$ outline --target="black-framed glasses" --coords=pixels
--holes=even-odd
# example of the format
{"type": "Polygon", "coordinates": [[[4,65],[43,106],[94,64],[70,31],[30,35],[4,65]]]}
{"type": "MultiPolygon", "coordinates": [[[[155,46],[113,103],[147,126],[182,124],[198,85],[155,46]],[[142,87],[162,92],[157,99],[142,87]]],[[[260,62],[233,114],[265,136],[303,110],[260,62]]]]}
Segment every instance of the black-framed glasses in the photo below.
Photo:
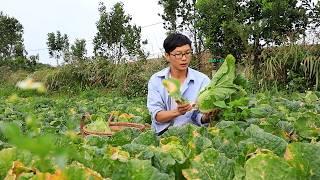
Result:
{"type": "Polygon", "coordinates": [[[178,59],[182,59],[184,57],[182,56],[189,57],[192,55],[192,51],[187,51],[189,52],[181,53],[171,54],[170,52],[170,56],[171,55],[178,59]]]}

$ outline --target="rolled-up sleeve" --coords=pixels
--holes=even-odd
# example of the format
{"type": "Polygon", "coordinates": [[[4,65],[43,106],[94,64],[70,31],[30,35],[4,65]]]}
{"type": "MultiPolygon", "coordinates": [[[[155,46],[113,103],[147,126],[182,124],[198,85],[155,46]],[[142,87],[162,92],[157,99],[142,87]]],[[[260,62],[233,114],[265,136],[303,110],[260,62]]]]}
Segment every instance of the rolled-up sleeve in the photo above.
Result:
{"type": "Polygon", "coordinates": [[[203,123],[202,124],[201,119],[203,115],[200,111],[196,110],[195,109],[191,117],[191,118],[194,123],[199,126],[208,126],[208,123],[203,123]]]}
{"type": "MultiPolygon", "coordinates": [[[[157,87],[155,80],[152,78],[151,78],[148,83],[148,89],[147,102],[147,106],[149,111],[152,118],[152,120],[156,120],[155,118],[157,113],[161,111],[165,110],[165,105],[161,97],[161,92],[160,94],[159,89],[155,88],[157,87]]],[[[158,85],[159,87],[159,84],[158,85]]]]}

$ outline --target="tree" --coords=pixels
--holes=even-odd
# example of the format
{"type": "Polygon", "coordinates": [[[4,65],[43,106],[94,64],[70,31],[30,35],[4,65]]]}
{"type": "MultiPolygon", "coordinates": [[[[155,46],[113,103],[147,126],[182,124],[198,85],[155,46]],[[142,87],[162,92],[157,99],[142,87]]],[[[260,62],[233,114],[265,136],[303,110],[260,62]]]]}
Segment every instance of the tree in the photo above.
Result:
{"type": "Polygon", "coordinates": [[[299,36],[304,34],[307,27],[309,23],[308,18],[305,7],[301,5],[298,5],[298,0],[284,0],[280,1],[274,0],[270,1],[264,0],[252,0],[247,3],[244,7],[246,11],[246,20],[248,21],[247,26],[249,26],[249,41],[253,42],[251,50],[254,55],[255,64],[257,69],[259,57],[258,57],[261,53],[263,47],[271,45],[280,45],[289,42],[294,42],[298,40],[299,36]]]}
{"type": "Polygon", "coordinates": [[[175,32],[179,29],[177,27],[178,21],[177,23],[178,16],[179,4],[179,0],[159,0],[158,3],[158,4],[162,6],[164,11],[162,12],[165,14],[159,14],[165,22],[162,24],[164,24],[164,28],[170,32],[175,32]]]}
{"type": "Polygon", "coordinates": [[[246,45],[248,39],[248,35],[246,34],[247,28],[243,24],[245,21],[241,5],[237,0],[201,0],[197,2],[196,6],[200,17],[196,25],[199,30],[205,37],[205,45],[212,53],[215,56],[225,57],[226,54],[232,53],[235,57],[239,58],[243,52],[246,45]]]}
{"type": "Polygon", "coordinates": [[[78,61],[82,61],[86,58],[85,56],[87,52],[86,47],[86,41],[83,39],[76,39],[74,43],[71,47],[71,51],[72,59],[74,59],[74,58],[78,61]]]}
{"type": "Polygon", "coordinates": [[[312,35],[313,37],[313,44],[315,40],[316,41],[318,42],[316,43],[320,43],[318,41],[320,37],[319,26],[320,28],[320,1],[319,1],[316,3],[310,2],[313,0],[300,0],[302,1],[302,5],[307,8],[307,13],[309,14],[310,18],[309,17],[311,24],[310,22],[310,27],[309,27],[313,33],[312,35]]]}
{"type": "Polygon", "coordinates": [[[26,63],[28,67],[29,68],[34,70],[36,66],[39,62],[39,54],[35,54],[37,55],[31,55],[26,59],[27,61],[26,63]]]}
{"type": "MultiPolygon", "coordinates": [[[[314,9],[313,10],[313,19],[312,21],[315,25],[315,29],[318,29],[318,34],[317,32],[316,36],[318,39],[319,41],[320,39],[320,34],[319,30],[320,26],[320,1],[318,1],[314,9]]],[[[319,43],[318,41],[317,43],[319,43]]]]}
{"type": "Polygon", "coordinates": [[[23,27],[19,22],[17,19],[8,16],[3,14],[3,12],[0,12],[0,60],[5,59],[11,57],[15,57],[19,56],[23,57],[24,56],[26,52],[24,48],[23,37],[23,27]]]}
{"type": "Polygon", "coordinates": [[[319,0],[314,9],[314,18],[313,19],[316,24],[317,28],[318,27],[320,26],[320,2],[319,0]]]}
{"type": "Polygon", "coordinates": [[[142,43],[141,40],[141,28],[135,25],[131,25],[130,22],[132,19],[130,15],[125,14],[122,3],[116,3],[112,8],[111,12],[106,12],[106,6],[101,2],[99,6],[100,18],[97,23],[97,27],[98,31],[93,41],[94,45],[94,51],[95,55],[107,58],[111,60],[115,63],[118,63],[124,55],[145,57],[145,54],[141,48],[142,43]]]}
{"type": "Polygon", "coordinates": [[[181,32],[185,32],[191,35],[193,40],[194,50],[199,61],[198,64],[200,65],[200,59],[201,54],[204,49],[203,37],[196,26],[196,22],[200,20],[198,12],[196,8],[196,0],[159,0],[157,3],[163,7],[163,14],[159,14],[165,22],[163,23],[166,30],[168,30],[168,33],[180,31],[181,32]]]}
{"type": "Polygon", "coordinates": [[[308,24],[308,15],[304,6],[296,0],[229,0],[199,0],[197,3],[197,8],[202,20],[198,24],[201,32],[204,34],[207,46],[215,53],[219,53],[223,56],[229,53],[233,53],[239,58],[244,53],[253,54],[253,60],[256,68],[258,68],[259,62],[259,57],[264,47],[274,45],[280,45],[288,42],[292,42],[296,41],[300,34],[304,34],[308,24]]]}
{"type": "Polygon", "coordinates": [[[62,37],[62,35],[60,31],[57,31],[56,35],[54,32],[48,33],[47,46],[48,44],[49,54],[51,58],[53,57],[55,58],[57,62],[57,66],[59,66],[59,59],[62,57],[64,57],[65,61],[68,62],[68,58],[65,58],[65,55],[67,55],[69,51],[69,42],[68,37],[65,33],[62,37]]]}

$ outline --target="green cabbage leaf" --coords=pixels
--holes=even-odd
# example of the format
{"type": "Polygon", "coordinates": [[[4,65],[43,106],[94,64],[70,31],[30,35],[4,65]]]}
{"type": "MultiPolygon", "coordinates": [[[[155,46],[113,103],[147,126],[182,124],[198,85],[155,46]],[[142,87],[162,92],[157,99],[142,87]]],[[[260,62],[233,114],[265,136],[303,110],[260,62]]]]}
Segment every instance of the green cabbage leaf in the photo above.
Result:
{"type": "MultiPolygon", "coordinates": [[[[231,55],[228,55],[223,63],[219,69],[214,75],[211,81],[208,86],[207,86],[200,92],[198,96],[197,103],[199,109],[201,113],[206,113],[210,112],[216,108],[222,108],[222,109],[227,107],[226,100],[230,99],[235,93],[240,92],[239,94],[246,94],[245,90],[242,87],[235,83],[241,77],[236,75],[235,57],[231,55]]],[[[243,81],[238,81],[241,82],[243,81]]]]}
{"type": "Polygon", "coordinates": [[[179,104],[183,104],[188,102],[189,101],[184,98],[183,97],[180,90],[181,85],[179,81],[179,80],[172,78],[167,78],[169,79],[164,79],[162,82],[164,86],[168,92],[171,97],[179,104]]]}

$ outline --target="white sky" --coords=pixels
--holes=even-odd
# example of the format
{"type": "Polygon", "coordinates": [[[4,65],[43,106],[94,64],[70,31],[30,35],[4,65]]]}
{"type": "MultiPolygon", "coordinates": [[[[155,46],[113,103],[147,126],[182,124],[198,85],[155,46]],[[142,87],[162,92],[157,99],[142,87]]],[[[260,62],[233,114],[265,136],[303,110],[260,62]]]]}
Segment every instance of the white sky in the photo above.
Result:
{"type": "Polygon", "coordinates": [[[158,0],[4,0],[0,0],[0,10],[5,14],[15,18],[24,26],[24,41],[25,47],[29,54],[28,55],[40,54],[40,62],[55,65],[55,60],[49,57],[46,43],[47,39],[47,33],[59,30],[60,32],[69,36],[70,45],[72,44],[76,38],[86,40],[87,48],[88,52],[87,55],[91,56],[93,49],[92,40],[97,31],[96,27],[96,23],[99,19],[98,4],[101,1],[105,3],[105,4],[109,12],[116,2],[123,2],[126,13],[132,16],[132,23],[142,27],[142,40],[147,39],[149,44],[144,49],[154,55],[161,55],[162,49],[162,43],[165,37],[165,30],[163,29],[162,20],[158,15],[162,10],[161,6],[157,4],[158,0]]]}
{"type": "MultiPolygon", "coordinates": [[[[49,64],[56,65],[56,61],[49,57],[46,43],[47,39],[47,34],[50,32],[55,32],[58,30],[69,36],[70,45],[72,44],[76,38],[86,40],[88,56],[92,56],[93,47],[92,40],[96,33],[96,23],[99,19],[98,4],[100,1],[104,2],[107,7],[108,11],[110,11],[114,4],[120,1],[124,3],[125,12],[133,17],[132,23],[142,27],[142,40],[147,39],[149,44],[143,48],[151,54],[151,56],[160,56],[163,52],[162,47],[162,43],[165,38],[165,30],[163,29],[162,20],[158,15],[158,13],[162,12],[162,7],[158,4],[158,0],[0,0],[0,11],[2,11],[6,14],[17,19],[24,26],[24,41],[25,47],[29,54],[28,55],[40,54],[40,62],[49,64]]],[[[319,0],[312,0],[313,2],[317,2],[319,0]]]]}

